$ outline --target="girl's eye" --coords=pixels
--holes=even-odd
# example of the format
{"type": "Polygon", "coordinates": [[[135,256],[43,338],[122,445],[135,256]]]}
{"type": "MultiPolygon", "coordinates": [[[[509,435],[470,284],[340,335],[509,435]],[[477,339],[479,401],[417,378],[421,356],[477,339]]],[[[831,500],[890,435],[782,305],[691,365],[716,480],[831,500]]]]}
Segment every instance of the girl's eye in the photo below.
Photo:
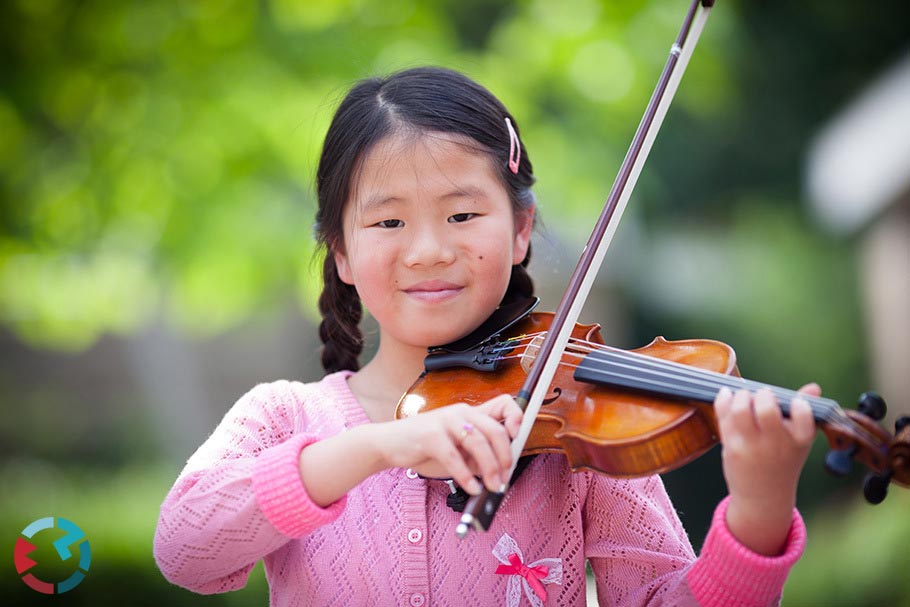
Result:
{"type": "Polygon", "coordinates": [[[474,213],[459,213],[451,216],[449,219],[449,223],[459,223],[467,221],[472,218],[477,214],[474,213]]]}
{"type": "Polygon", "coordinates": [[[388,219],[378,222],[376,225],[383,228],[395,228],[403,226],[403,222],[398,219],[388,219]]]}

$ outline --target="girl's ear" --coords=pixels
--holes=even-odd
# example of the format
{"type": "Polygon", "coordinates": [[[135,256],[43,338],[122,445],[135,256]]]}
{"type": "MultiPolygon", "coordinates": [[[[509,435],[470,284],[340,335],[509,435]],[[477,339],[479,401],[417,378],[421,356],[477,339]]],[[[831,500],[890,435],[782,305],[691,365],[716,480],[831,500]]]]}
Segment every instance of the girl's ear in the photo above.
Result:
{"type": "Polygon", "coordinates": [[[346,254],[336,248],[333,247],[331,254],[333,255],[337,272],[340,279],[343,283],[354,286],[353,277],[348,259],[346,254]]]}
{"type": "Polygon", "coordinates": [[[520,264],[524,259],[527,253],[531,238],[535,210],[532,206],[530,209],[524,210],[515,215],[515,234],[513,242],[513,265],[520,264]]]}

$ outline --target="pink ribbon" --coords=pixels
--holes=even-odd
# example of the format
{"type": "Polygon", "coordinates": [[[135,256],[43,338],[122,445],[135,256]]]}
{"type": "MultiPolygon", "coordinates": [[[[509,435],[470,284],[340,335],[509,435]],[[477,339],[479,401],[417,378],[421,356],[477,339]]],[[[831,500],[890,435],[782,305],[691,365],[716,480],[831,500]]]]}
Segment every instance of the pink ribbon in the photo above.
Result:
{"type": "Polygon", "coordinates": [[[533,567],[529,567],[523,563],[520,556],[516,553],[513,553],[508,556],[511,565],[500,564],[495,571],[496,574],[511,575],[519,575],[525,579],[541,600],[546,600],[547,593],[544,586],[540,580],[548,575],[549,569],[547,566],[541,565],[533,567]]]}

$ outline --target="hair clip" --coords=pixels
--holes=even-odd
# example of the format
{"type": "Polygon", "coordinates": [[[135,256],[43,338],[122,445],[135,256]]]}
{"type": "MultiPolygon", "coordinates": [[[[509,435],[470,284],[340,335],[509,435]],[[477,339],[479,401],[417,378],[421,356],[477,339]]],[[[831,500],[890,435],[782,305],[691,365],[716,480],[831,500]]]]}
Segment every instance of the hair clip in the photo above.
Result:
{"type": "Polygon", "coordinates": [[[510,147],[508,164],[511,171],[514,174],[518,174],[521,155],[521,147],[520,140],[508,116],[505,120],[510,136],[510,147]]]}

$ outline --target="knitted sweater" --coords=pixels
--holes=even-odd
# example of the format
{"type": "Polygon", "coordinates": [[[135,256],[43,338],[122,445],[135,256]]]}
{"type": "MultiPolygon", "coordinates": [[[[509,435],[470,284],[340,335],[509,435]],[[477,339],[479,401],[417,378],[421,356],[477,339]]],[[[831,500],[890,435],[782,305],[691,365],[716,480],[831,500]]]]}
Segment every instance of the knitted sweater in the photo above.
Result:
{"type": "Polygon", "coordinates": [[[723,607],[777,605],[789,569],[801,554],[806,531],[796,511],[784,554],[778,557],[759,556],[736,542],[724,524],[725,501],[720,504],[698,560],[658,476],[622,481],[586,472],[572,474],[561,454],[538,455],[509,491],[488,531],[459,540],[453,532],[460,516],[445,505],[448,488],[443,482],[423,480],[410,470],[390,469],[370,477],[326,509],[311,502],[299,476],[298,457],[306,445],[370,421],[347,385],[348,372],[340,372],[311,384],[281,381],[257,386],[235,404],[205,443],[191,457],[162,504],[153,549],[158,566],[169,581],[198,593],[218,593],[243,588],[255,563],[263,558],[273,606],[374,605],[404,606],[525,605],[584,606],[586,599],[586,559],[592,566],[600,605],[695,605],[723,607]]]}

